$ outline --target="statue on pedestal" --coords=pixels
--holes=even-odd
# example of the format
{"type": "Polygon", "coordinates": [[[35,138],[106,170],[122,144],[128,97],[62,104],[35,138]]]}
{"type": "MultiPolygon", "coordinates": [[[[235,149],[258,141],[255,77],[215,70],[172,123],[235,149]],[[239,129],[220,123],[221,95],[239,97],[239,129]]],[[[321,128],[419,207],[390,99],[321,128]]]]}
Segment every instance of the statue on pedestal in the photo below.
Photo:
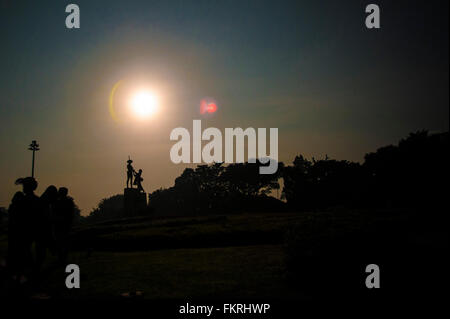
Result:
{"type": "Polygon", "coordinates": [[[143,182],[142,173],[142,169],[140,169],[136,172],[132,165],[133,161],[129,157],[127,163],[127,180],[126,187],[124,190],[124,210],[128,216],[133,216],[138,215],[146,211],[147,207],[147,195],[144,190],[142,186],[142,180],[143,182]],[[136,188],[132,187],[136,184],[136,188]]]}

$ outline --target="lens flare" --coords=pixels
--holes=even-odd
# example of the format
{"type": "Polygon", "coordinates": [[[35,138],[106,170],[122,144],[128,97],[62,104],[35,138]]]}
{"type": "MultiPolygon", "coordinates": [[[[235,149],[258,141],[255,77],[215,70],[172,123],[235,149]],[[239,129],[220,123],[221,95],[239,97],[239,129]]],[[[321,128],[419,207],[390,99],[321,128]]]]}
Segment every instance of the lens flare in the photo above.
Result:
{"type": "Polygon", "coordinates": [[[218,108],[216,102],[212,100],[208,99],[202,99],[200,103],[200,114],[210,113],[214,113],[216,112],[218,108]]]}
{"type": "Polygon", "coordinates": [[[116,114],[114,106],[114,99],[115,93],[119,86],[121,85],[122,81],[121,79],[120,81],[116,82],[116,83],[113,87],[110,93],[109,100],[109,111],[111,116],[115,122],[119,123],[119,119],[116,114]]]}

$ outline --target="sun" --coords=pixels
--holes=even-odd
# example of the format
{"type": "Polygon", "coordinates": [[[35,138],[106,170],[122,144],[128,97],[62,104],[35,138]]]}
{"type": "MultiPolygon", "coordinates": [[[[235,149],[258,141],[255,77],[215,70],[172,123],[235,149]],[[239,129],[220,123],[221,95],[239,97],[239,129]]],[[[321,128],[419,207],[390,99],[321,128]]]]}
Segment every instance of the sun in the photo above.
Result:
{"type": "Polygon", "coordinates": [[[131,109],[135,116],[142,119],[148,118],[152,116],[157,112],[158,108],[158,100],[155,94],[149,91],[139,91],[132,96],[131,101],[131,109]]]}

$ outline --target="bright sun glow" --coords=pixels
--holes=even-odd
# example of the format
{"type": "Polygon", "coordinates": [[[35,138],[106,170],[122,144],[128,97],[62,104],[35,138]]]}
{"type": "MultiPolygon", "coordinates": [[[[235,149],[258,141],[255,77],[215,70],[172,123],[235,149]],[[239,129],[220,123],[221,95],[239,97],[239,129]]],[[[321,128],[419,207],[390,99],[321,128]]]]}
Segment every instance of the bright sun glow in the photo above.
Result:
{"type": "Polygon", "coordinates": [[[158,101],[155,95],[148,91],[140,91],[133,96],[131,102],[131,107],[133,112],[137,117],[142,118],[148,118],[156,113],[158,106],[158,101]]]}

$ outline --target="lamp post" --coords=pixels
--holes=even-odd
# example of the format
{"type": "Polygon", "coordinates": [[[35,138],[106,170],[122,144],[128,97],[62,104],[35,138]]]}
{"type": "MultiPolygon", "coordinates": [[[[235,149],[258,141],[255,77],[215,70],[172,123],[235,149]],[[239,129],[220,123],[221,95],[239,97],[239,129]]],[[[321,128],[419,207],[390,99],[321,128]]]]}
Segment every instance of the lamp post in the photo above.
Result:
{"type": "Polygon", "coordinates": [[[39,150],[39,144],[37,144],[36,140],[33,140],[31,144],[29,146],[28,150],[31,150],[32,152],[32,169],[31,176],[34,177],[34,170],[35,156],[35,152],[39,150]]]}

